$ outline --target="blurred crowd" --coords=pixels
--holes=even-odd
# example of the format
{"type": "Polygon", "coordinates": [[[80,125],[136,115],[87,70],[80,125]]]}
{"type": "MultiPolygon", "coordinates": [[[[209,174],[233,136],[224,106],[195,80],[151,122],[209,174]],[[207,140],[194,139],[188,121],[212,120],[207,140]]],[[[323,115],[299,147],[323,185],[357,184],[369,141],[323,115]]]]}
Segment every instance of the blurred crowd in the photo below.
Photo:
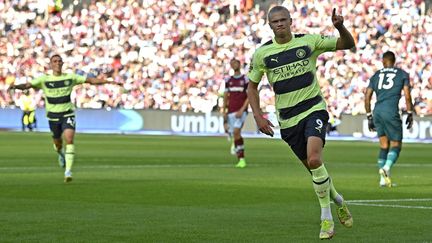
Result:
{"type": "MultiPolygon", "coordinates": [[[[0,0],[0,103],[0,107],[13,107],[21,92],[7,92],[8,85],[29,82],[33,78],[49,71],[49,56],[55,53],[63,55],[65,72],[73,72],[101,77],[111,77],[122,86],[108,84],[101,86],[79,85],[71,95],[78,108],[113,108],[173,110],[203,112],[218,111],[222,105],[222,94],[224,90],[224,79],[231,74],[229,60],[236,57],[245,65],[242,72],[246,73],[254,50],[273,36],[267,24],[265,11],[247,1],[212,0],[196,1],[191,0],[93,1],[82,8],[67,7],[49,8],[40,5],[37,0],[0,0]]],[[[397,65],[410,74],[415,110],[418,115],[432,115],[432,18],[421,0],[385,0],[381,1],[351,0],[281,1],[290,10],[293,21],[292,29],[294,33],[318,33],[328,35],[337,35],[330,18],[333,6],[345,19],[345,25],[354,35],[357,45],[355,50],[323,54],[319,58],[317,72],[329,110],[335,118],[343,114],[365,114],[363,100],[369,77],[381,67],[381,54],[390,49],[397,54],[397,65]]],[[[264,111],[274,112],[274,96],[269,84],[264,80],[260,88],[261,105],[264,111]]],[[[44,103],[41,91],[31,90],[40,108],[44,103]]],[[[401,99],[401,109],[405,108],[404,99],[401,99]]]]}

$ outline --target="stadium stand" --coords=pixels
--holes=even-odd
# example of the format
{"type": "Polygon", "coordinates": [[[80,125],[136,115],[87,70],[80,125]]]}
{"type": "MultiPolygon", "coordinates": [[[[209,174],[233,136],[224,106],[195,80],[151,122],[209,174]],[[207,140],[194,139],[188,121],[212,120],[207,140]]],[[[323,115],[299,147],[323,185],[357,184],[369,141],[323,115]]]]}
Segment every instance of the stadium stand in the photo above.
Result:
{"type": "MultiPolygon", "coordinates": [[[[174,110],[204,112],[217,110],[221,108],[224,78],[229,72],[229,60],[235,56],[243,63],[248,63],[255,48],[272,37],[266,22],[264,11],[251,5],[251,1],[241,1],[236,5],[230,5],[230,0],[216,1],[169,0],[163,1],[147,0],[142,2],[121,0],[117,1],[93,1],[78,8],[72,5],[62,8],[51,8],[49,13],[34,0],[22,1],[0,1],[0,67],[0,107],[16,106],[12,100],[18,100],[21,92],[16,92],[13,99],[7,91],[9,84],[27,82],[45,72],[50,54],[58,53],[64,56],[65,68],[78,73],[90,75],[110,76],[125,84],[123,88],[109,85],[96,87],[84,85],[74,91],[73,98],[78,108],[109,108],[174,110]]],[[[357,50],[321,55],[318,64],[318,76],[331,113],[336,118],[343,114],[365,114],[363,100],[368,78],[380,67],[380,55],[387,50],[393,50],[400,58],[396,64],[409,72],[416,113],[420,115],[432,115],[432,16],[424,1],[415,0],[401,1],[371,1],[327,0],[307,1],[298,0],[283,2],[291,11],[294,22],[292,28],[295,33],[309,32],[331,35],[336,34],[330,22],[331,9],[335,6],[342,11],[346,24],[355,37],[357,50]],[[326,28],[322,29],[323,23],[328,23],[326,28]]],[[[272,89],[265,81],[260,89],[263,109],[270,112],[274,110],[272,89]]],[[[41,92],[35,92],[38,107],[44,106],[41,92]]]]}

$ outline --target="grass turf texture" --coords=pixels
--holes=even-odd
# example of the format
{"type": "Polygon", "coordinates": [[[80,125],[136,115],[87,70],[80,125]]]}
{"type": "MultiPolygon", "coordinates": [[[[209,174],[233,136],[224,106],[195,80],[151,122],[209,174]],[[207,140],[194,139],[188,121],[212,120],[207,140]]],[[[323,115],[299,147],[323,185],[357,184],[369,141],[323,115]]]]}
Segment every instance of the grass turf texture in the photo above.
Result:
{"type": "MultiPolygon", "coordinates": [[[[66,186],[63,182],[63,171],[57,166],[57,157],[52,148],[50,133],[28,133],[0,132],[0,168],[1,242],[252,242],[318,242],[320,208],[312,187],[310,176],[283,141],[270,139],[245,139],[248,167],[244,169],[235,169],[236,158],[229,153],[230,145],[224,137],[191,137],[76,134],[76,157],[74,167],[74,181],[66,186]]],[[[324,157],[325,163],[337,189],[349,200],[406,199],[431,199],[423,201],[397,201],[367,202],[362,205],[349,204],[354,220],[354,228],[346,229],[338,223],[334,212],[336,233],[333,242],[427,242],[432,240],[432,182],[430,175],[432,171],[430,144],[405,144],[397,164],[393,169],[392,176],[397,188],[379,188],[376,161],[378,143],[327,141],[324,157]],[[395,209],[395,205],[407,207],[395,209]]]]}

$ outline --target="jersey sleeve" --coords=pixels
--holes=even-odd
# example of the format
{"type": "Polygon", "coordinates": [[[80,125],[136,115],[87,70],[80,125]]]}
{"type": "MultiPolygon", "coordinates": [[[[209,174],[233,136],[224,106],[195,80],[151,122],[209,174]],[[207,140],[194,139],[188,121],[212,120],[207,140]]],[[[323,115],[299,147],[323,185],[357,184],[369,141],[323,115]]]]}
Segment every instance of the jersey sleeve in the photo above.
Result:
{"type": "Polygon", "coordinates": [[[80,84],[85,83],[85,82],[87,78],[84,76],[76,74],[72,74],[72,78],[73,78],[75,84],[80,84]]]}
{"type": "Polygon", "coordinates": [[[335,51],[336,49],[337,37],[314,34],[315,35],[312,35],[315,42],[315,51],[317,51],[320,53],[331,51],[335,51]]]}
{"type": "Polygon", "coordinates": [[[47,76],[43,75],[41,76],[36,78],[32,80],[30,81],[32,82],[30,82],[32,86],[39,89],[42,88],[42,84],[44,81],[46,77],[47,76]]]}
{"type": "Polygon", "coordinates": [[[402,70],[403,76],[403,85],[405,86],[409,86],[407,87],[411,88],[410,85],[409,74],[406,72],[402,70]]]}
{"type": "Polygon", "coordinates": [[[262,77],[264,73],[264,65],[262,60],[257,53],[258,52],[255,52],[252,58],[251,65],[250,63],[249,71],[247,77],[251,82],[258,83],[260,82],[262,77]]]}

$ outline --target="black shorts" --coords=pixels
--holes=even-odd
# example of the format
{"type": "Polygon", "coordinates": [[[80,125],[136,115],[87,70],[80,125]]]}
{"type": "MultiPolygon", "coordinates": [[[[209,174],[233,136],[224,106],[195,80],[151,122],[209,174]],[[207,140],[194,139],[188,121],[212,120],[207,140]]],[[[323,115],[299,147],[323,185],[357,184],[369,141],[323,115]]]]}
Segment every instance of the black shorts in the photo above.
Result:
{"type": "Polygon", "coordinates": [[[59,139],[65,129],[71,129],[75,130],[75,116],[67,116],[69,117],[64,117],[58,118],[54,120],[49,120],[49,126],[51,131],[53,135],[52,137],[55,139],[59,139]]]}
{"type": "Polygon", "coordinates": [[[296,126],[284,129],[281,129],[281,136],[284,141],[289,144],[289,145],[298,158],[303,161],[303,160],[307,159],[307,143],[308,137],[313,136],[322,138],[323,143],[323,147],[325,143],[326,129],[329,118],[327,111],[323,110],[319,110],[312,113],[299,122],[296,126]]]}

